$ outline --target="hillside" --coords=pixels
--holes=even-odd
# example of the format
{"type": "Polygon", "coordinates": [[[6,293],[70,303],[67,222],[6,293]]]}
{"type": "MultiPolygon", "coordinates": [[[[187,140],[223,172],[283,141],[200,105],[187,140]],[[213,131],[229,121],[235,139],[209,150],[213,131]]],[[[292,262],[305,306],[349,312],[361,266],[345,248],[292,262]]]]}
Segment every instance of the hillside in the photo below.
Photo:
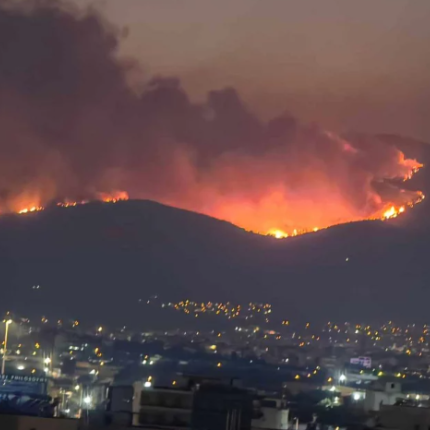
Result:
{"type": "Polygon", "coordinates": [[[365,222],[339,226],[320,232],[283,240],[250,234],[228,223],[197,214],[146,201],[128,201],[115,204],[94,203],[71,208],[51,208],[39,213],[4,217],[0,219],[0,256],[2,263],[2,307],[36,315],[46,314],[64,318],[68,316],[100,321],[110,321],[137,324],[153,320],[138,299],[157,293],[169,299],[185,298],[246,301],[259,300],[273,302],[276,308],[290,318],[317,319],[331,317],[358,319],[364,316],[376,318],[425,319],[430,291],[427,285],[430,278],[430,266],[426,263],[430,250],[430,227],[427,222],[429,210],[427,201],[398,219],[386,222],[365,222]],[[32,285],[41,285],[39,290],[32,289],[32,285]]]}

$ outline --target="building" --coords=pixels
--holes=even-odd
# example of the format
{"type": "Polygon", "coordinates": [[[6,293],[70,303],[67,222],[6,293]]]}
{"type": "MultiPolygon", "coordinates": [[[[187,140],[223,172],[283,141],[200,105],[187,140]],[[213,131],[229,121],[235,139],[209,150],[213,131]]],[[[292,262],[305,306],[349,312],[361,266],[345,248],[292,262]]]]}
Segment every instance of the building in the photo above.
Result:
{"type": "Polygon", "coordinates": [[[231,430],[250,430],[253,413],[253,397],[250,392],[230,385],[216,384],[203,384],[195,391],[193,405],[191,425],[191,430],[218,430],[222,429],[231,430]]]}
{"type": "Polygon", "coordinates": [[[105,420],[106,424],[121,425],[125,427],[129,427],[133,425],[138,425],[140,405],[140,400],[142,388],[142,382],[137,382],[129,386],[113,386],[109,388],[108,395],[105,420]]]}
{"type": "Polygon", "coordinates": [[[221,429],[234,430],[250,430],[253,413],[253,395],[248,391],[234,385],[234,380],[230,380],[230,384],[220,380],[206,380],[202,378],[188,378],[187,384],[180,387],[152,387],[148,381],[144,384],[137,382],[130,386],[114,386],[110,388],[107,410],[107,421],[111,424],[126,426],[162,427],[166,429],[181,428],[196,430],[217,430],[221,429]]]}
{"type": "Polygon", "coordinates": [[[387,381],[376,381],[366,390],[364,404],[364,410],[367,412],[375,411],[379,411],[382,405],[394,405],[398,401],[406,397],[401,390],[401,384],[397,382],[387,381]]]}
{"type": "Polygon", "coordinates": [[[41,395],[46,395],[48,390],[48,379],[44,374],[43,376],[30,374],[7,374],[0,375],[0,394],[9,393],[25,393],[41,395]]]}
{"type": "Polygon", "coordinates": [[[134,420],[134,425],[154,425],[170,427],[190,428],[193,405],[194,391],[188,390],[163,388],[145,389],[141,390],[139,408],[139,413],[134,420]]]}
{"type": "Polygon", "coordinates": [[[252,429],[262,429],[281,430],[289,428],[289,411],[286,406],[286,401],[281,399],[263,399],[258,402],[259,403],[256,409],[258,410],[257,416],[252,419],[252,429]]]}

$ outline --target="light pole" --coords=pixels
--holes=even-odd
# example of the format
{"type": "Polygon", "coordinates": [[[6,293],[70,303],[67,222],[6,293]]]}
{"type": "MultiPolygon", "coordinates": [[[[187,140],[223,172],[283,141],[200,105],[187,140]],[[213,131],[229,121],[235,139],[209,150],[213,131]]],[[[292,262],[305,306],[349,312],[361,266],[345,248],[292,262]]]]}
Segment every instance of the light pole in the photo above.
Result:
{"type": "Polygon", "coordinates": [[[8,330],[9,326],[12,322],[12,320],[10,319],[8,320],[4,320],[5,326],[5,333],[4,344],[3,357],[1,370],[1,374],[4,375],[5,373],[5,366],[7,350],[8,330]]]}

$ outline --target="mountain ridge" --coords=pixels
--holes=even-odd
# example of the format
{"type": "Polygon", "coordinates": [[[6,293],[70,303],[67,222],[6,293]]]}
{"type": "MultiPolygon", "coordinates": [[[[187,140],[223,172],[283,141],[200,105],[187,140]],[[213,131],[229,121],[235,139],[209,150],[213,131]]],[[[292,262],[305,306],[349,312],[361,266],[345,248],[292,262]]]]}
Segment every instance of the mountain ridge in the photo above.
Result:
{"type": "Polygon", "coordinates": [[[168,300],[189,298],[198,300],[265,301],[273,303],[289,317],[320,320],[335,311],[340,316],[360,317],[357,307],[366,306],[366,313],[374,319],[384,315],[395,320],[395,312],[400,318],[421,314],[402,307],[405,301],[397,305],[390,298],[390,285],[401,289],[404,281],[412,292],[411,303],[420,308],[430,294],[425,286],[430,274],[425,263],[425,256],[429,250],[430,230],[425,222],[421,228],[414,219],[418,211],[428,214],[426,201],[395,220],[383,221],[367,221],[336,226],[318,232],[281,240],[249,233],[227,222],[153,202],[132,200],[113,204],[97,202],[70,208],[50,208],[38,213],[8,216],[0,219],[0,257],[3,262],[3,302],[6,308],[33,315],[52,314],[59,318],[74,317],[131,324],[147,324],[145,312],[137,303],[153,294],[160,294],[168,300]],[[392,312],[384,307],[392,302],[392,312]],[[41,286],[40,290],[31,290],[36,284],[41,286]]]}

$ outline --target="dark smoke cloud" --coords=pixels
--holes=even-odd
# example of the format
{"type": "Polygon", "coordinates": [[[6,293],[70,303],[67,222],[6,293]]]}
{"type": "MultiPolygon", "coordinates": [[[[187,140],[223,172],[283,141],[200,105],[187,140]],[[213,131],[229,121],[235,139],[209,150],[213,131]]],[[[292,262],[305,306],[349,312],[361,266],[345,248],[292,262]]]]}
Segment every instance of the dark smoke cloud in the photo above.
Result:
{"type": "Polygon", "coordinates": [[[143,91],[138,94],[127,85],[127,78],[139,65],[119,59],[117,50],[121,35],[93,11],[78,10],[63,2],[27,0],[18,4],[0,0],[0,211],[18,210],[25,204],[47,204],[50,200],[90,198],[100,193],[126,189],[133,198],[148,198],[217,216],[256,230],[266,231],[271,228],[307,228],[312,225],[324,226],[336,222],[366,218],[390,204],[375,184],[389,178],[407,176],[415,164],[392,146],[363,136],[347,141],[316,126],[305,126],[289,115],[280,116],[266,123],[261,122],[244,104],[233,88],[210,92],[204,104],[192,103],[176,78],[148,78],[143,91]]]}

